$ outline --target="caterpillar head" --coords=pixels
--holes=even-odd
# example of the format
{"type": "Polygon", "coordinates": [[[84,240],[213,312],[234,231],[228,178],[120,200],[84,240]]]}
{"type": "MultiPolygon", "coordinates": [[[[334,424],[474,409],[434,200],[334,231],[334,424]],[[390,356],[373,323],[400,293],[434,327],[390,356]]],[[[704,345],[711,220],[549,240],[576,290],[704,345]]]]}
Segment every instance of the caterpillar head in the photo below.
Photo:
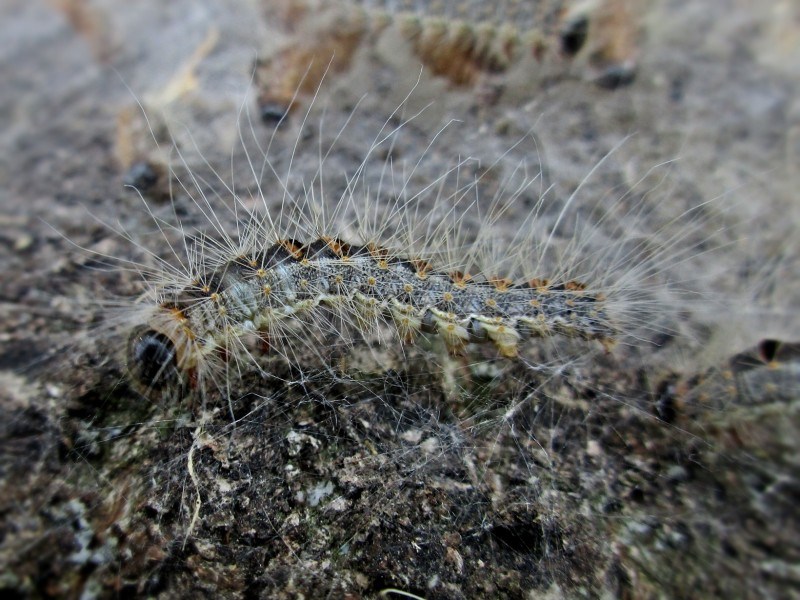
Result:
{"type": "Polygon", "coordinates": [[[178,364],[178,353],[175,345],[169,336],[146,325],[140,325],[132,331],[128,340],[126,362],[131,381],[138,392],[150,399],[162,399],[167,396],[171,396],[182,388],[184,378],[178,364]]]}

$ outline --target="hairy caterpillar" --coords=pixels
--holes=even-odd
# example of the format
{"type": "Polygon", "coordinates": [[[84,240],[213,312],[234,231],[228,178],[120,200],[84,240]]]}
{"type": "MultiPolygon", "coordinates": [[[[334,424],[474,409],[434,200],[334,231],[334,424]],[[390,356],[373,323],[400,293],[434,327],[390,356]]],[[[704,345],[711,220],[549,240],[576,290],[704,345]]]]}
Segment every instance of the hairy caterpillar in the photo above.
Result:
{"type": "MultiPolygon", "coordinates": [[[[385,122],[355,173],[338,176],[338,193],[318,165],[310,183],[301,182],[298,193],[288,190],[299,183],[279,180],[271,189],[283,189],[283,199],[269,198],[268,188],[259,180],[249,199],[233,193],[233,217],[228,223],[201,188],[193,203],[215,226],[211,236],[187,236],[182,225],[175,228],[187,253],[176,266],[165,260],[151,277],[151,291],[123,320],[133,325],[125,358],[136,386],[145,395],[157,397],[187,388],[203,390],[257,364],[259,355],[273,354],[298,363],[330,346],[349,351],[361,340],[371,339],[379,346],[397,345],[402,355],[421,333],[437,335],[451,354],[464,354],[467,345],[489,344],[504,358],[527,360],[520,350],[528,338],[575,338],[597,342],[609,352],[619,340],[628,344],[656,309],[664,316],[670,311],[654,297],[661,262],[692,253],[692,247],[676,247],[696,233],[692,227],[670,233],[662,250],[634,239],[628,244],[614,237],[625,233],[613,219],[634,217],[643,208],[638,202],[613,204],[599,222],[581,220],[571,197],[561,202],[539,194],[538,174],[529,176],[526,153],[536,146],[519,143],[487,167],[467,156],[431,178],[419,177],[427,156],[441,151],[435,144],[458,128],[456,123],[442,129],[415,160],[411,174],[394,181],[394,164],[377,158],[384,151],[397,153],[407,132],[415,143],[426,135],[410,119],[391,130],[385,122]],[[517,230],[498,231],[493,224],[513,211],[521,215],[517,230]],[[338,205],[317,194],[338,194],[338,205]],[[493,188],[495,196],[487,202],[480,196],[493,188]],[[377,174],[377,193],[369,188],[377,174]]],[[[244,149],[254,173],[275,168],[270,164],[256,165],[244,149]]],[[[651,334],[662,332],[653,320],[651,334]]],[[[339,130],[333,143],[348,133],[339,130]]]]}
{"type": "Polygon", "coordinates": [[[626,0],[600,0],[571,5],[563,2],[515,2],[489,8],[479,3],[465,3],[440,15],[435,14],[437,6],[427,6],[424,12],[417,11],[413,2],[389,3],[358,2],[346,3],[329,0],[286,2],[278,1],[264,4],[265,15],[279,24],[286,38],[279,48],[260,59],[256,71],[262,120],[275,121],[318,90],[327,72],[337,75],[353,69],[362,53],[376,53],[402,70],[403,60],[409,65],[419,64],[434,77],[440,78],[454,88],[480,89],[491,105],[504,95],[529,94],[533,82],[569,72],[578,54],[578,64],[590,62],[588,77],[603,87],[614,88],[631,82],[635,74],[637,23],[634,5],[626,0]]]}
{"type": "Polygon", "coordinates": [[[507,358],[514,358],[522,337],[547,337],[556,333],[611,343],[614,329],[607,322],[598,297],[584,293],[582,283],[551,284],[547,281],[532,281],[516,286],[508,279],[475,280],[459,272],[447,275],[435,272],[429,263],[416,259],[404,259],[379,246],[354,247],[335,238],[323,238],[301,245],[294,240],[281,240],[270,246],[261,246],[219,264],[205,263],[187,287],[158,290],[158,305],[142,328],[131,337],[128,362],[141,386],[159,389],[180,371],[206,370],[212,354],[225,353],[242,333],[258,332],[266,342],[275,337],[283,340],[282,321],[315,310],[321,303],[337,311],[339,317],[368,333],[382,316],[389,314],[403,341],[409,344],[422,331],[440,334],[451,352],[458,352],[469,342],[492,342],[507,358]]]}

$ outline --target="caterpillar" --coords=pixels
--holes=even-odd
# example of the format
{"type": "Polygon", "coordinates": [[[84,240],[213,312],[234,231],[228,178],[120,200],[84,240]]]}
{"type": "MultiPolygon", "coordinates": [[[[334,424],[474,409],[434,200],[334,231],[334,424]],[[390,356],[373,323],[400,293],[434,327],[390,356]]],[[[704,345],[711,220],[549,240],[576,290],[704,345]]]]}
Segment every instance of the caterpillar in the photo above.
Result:
{"type": "Polygon", "coordinates": [[[206,252],[198,251],[204,262],[190,265],[191,282],[157,288],[155,307],[145,316],[146,324],[136,328],[129,341],[128,364],[138,384],[148,390],[157,390],[210,369],[223,356],[234,351],[244,333],[255,333],[266,343],[279,344],[285,356],[296,332],[289,332],[284,321],[310,314],[315,328],[332,328],[337,321],[353,324],[364,336],[376,329],[382,317],[391,321],[403,343],[411,343],[420,332],[439,334],[450,351],[459,354],[467,343],[492,342],[505,358],[516,358],[522,338],[563,335],[599,341],[610,347],[616,333],[604,309],[602,295],[587,293],[584,285],[575,281],[556,283],[536,278],[518,285],[504,277],[473,276],[460,272],[442,273],[423,258],[399,256],[396,250],[375,245],[355,246],[334,237],[324,237],[305,243],[290,239],[272,240],[259,226],[245,232],[241,251],[234,258],[208,256],[206,252]],[[322,322],[316,313],[323,305],[334,312],[333,319],[322,322]]]}
{"type": "Polygon", "coordinates": [[[569,72],[573,62],[587,71],[585,77],[606,88],[614,88],[630,83],[635,76],[637,13],[634,4],[626,0],[607,0],[578,3],[510,3],[490,9],[480,3],[460,5],[455,14],[436,15],[437,6],[428,6],[422,14],[410,3],[388,3],[358,2],[344,3],[328,0],[309,0],[302,2],[269,2],[264,4],[265,17],[276,23],[285,34],[282,45],[257,60],[256,74],[261,118],[268,122],[277,120],[319,89],[326,73],[338,75],[352,70],[362,54],[374,52],[390,63],[418,64],[454,89],[479,89],[489,103],[496,103],[502,95],[528,94],[533,82],[569,72]]]}
{"type": "MultiPolygon", "coordinates": [[[[221,385],[230,375],[258,365],[259,356],[276,355],[298,363],[333,346],[348,352],[361,341],[372,339],[379,348],[397,344],[400,353],[408,353],[420,335],[439,337],[450,354],[461,355],[477,345],[492,346],[502,359],[526,359],[520,351],[532,339],[573,338],[611,351],[620,340],[629,345],[635,330],[645,324],[657,333],[653,310],[670,311],[652,296],[665,250],[674,254],[676,245],[697,232],[691,228],[671,233],[663,249],[649,248],[650,258],[641,259],[648,244],[635,240],[630,248],[613,237],[626,233],[608,214],[598,221],[573,221],[573,197],[559,203],[541,195],[524,165],[528,158],[520,143],[490,166],[482,166],[467,180],[465,173],[480,164],[473,158],[462,158],[429,180],[419,176],[425,159],[439,150],[432,144],[423,149],[410,176],[393,183],[394,191],[370,191],[370,177],[377,175],[378,187],[394,164],[380,159],[382,149],[397,153],[406,132],[415,140],[426,136],[408,120],[391,130],[386,122],[354,174],[345,174],[338,204],[331,207],[315,193],[331,195],[334,186],[316,171],[309,185],[279,181],[272,189],[284,189],[281,199],[271,199],[261,181],[250,200],[233,193],[233,219],[229,224],[203,191],[191,202],[214,227],[213,235],[188,236],[183,225],[171,225],[187,252],[177,266],[164,259],[150,276],[149,293],[122,318],[130,326],[125,359],[134,386],[148,398],[221,385]],[[492,225],[515,210],[522,215],[517,231],[499,231],[492,225]],[[479,196],[493,187],[495,195],[488,203],[479,196]],[[299,197],[294,197],[288,186],[300,186],[299,197]],[[566,226],[574,230],[566,238],[561,230],[566,226]]],[[[623,211],[617,218],[627,218],[643,208],[619,203],[609,208],[623,211]]],[[[443,140],[456,125],[451,123],[434,136],[443,140]]]]}

